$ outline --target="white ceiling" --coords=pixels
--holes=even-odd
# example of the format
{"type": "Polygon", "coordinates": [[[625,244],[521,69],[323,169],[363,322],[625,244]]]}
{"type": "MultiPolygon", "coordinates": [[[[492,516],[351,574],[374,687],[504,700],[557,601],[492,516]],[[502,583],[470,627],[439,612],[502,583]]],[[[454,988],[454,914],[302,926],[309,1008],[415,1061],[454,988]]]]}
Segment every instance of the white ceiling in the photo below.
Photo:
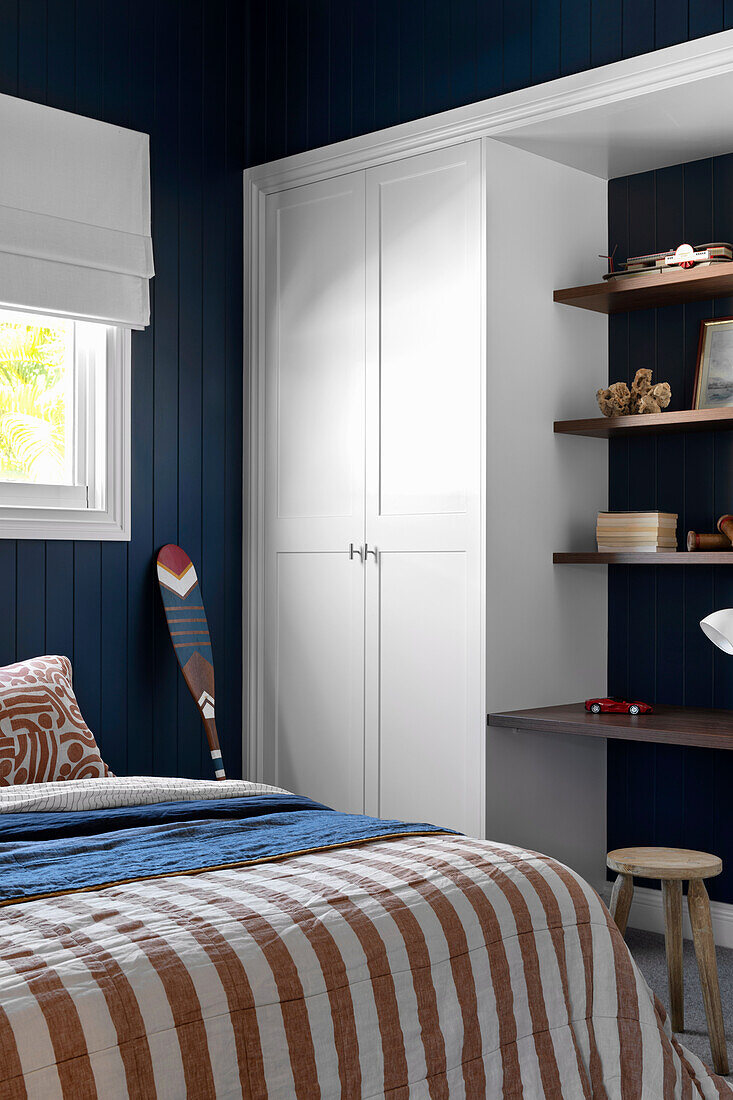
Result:
{"type": "Polygon", "coordinates": [[[733,152],[733,30],[727,32],[568,77],[491,102],[500,114],[503,102],[506,118],[497,117],[495,126],[490,126],[491,137],[606,179],[726,153],[733,152]]]}

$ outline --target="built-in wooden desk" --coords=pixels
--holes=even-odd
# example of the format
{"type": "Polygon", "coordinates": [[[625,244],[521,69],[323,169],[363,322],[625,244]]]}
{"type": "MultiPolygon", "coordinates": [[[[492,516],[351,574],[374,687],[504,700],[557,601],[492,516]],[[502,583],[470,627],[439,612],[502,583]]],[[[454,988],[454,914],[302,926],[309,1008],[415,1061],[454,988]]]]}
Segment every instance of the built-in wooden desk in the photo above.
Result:
{"type": "Polygon", "coordinates": [[[586,711],[583,702],[548,707],[499,713],[488,715],[488,725],[542,732],[568,734],[733,750],[733,711],[660,705],[655,707],[653,714],[643,715],[593,714],[586,711]]]}
{"type": "Polygon", "coordinates": [[[586,713],[582,702],[556,706],[496,713],[488,715],[487,744],[487,836],[549,854],[569,865],[601,891],[605,884],[607,768],[606,750],[608,739],[733,750],[733,710],[656,706],[653,714],[641,716],[586,713]]]}

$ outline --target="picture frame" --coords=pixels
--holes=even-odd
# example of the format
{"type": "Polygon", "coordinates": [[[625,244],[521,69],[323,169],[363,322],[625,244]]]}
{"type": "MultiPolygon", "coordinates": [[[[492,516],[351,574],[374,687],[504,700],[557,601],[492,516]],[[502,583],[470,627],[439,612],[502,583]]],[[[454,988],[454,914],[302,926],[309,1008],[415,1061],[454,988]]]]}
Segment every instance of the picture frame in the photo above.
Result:
{"type": "Polygon", "coordinates": [[[693,396],[693,409],[713,409],[733,407],[733,317],[707,319],[700,322],[700,329],[693,396]]]}

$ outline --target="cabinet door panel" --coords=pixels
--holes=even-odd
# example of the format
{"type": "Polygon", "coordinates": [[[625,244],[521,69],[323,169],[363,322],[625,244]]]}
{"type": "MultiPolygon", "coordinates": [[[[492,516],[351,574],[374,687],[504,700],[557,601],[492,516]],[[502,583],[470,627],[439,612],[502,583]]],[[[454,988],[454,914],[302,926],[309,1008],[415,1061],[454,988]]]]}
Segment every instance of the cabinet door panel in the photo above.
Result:
{"type": "Polygon", "coordinates": [[[367,238],[367,393],[366,538],[378,557],[369,556],[365,567],[367,612],[365,789],[367,809],[385,816],[444,823],[481,836],[485,724],[482,655],[483,410],[481,236],[482,232],[480,144],[472,142],[368,170],[366,180],[367,238]]]}
{"type": "Polygon", "coordinates": [[[350,561],[347,554],[284,553],[277,556],[276,650],[271,658],[274,733],[277,757],[275,764],[278,785],[344,810],[362,812],[363,800],[363,568],[357,561],[350,561]]]}
{"type": "Polygon", "coordinates": [[[474,159],[461,149],[407,159],[392,171],[377,170],[370,182],[370,199],[375,205],[375,227],[378,233],[379,273],[379,511],[382,516],[465,512],[472,475],[472,439],[465,416],[473,398],[479,338],[476,309],[480,286],[477,243],[467,237],[476,226],[475,210],[477,195],[474,159]]]}
{"type": "Polygon", "coordinates": [[[342,809],[363,811],[364,568],[358,556],[349,557],[349,544],[361,547],[364,537],[365,419],[365,329],[364,174],[358,173],[272,195],[267,198],[265,253],[265,539],[264,638],[262,671],[262,775],[267,780],[342,809]]]}
{"type": "Polygon", "coordinates": [[[379,759],[379,816],[423,820],[461,829],[465,823],[467,788],[466,760],[469,752],[467,718],[467,598],[466,554],[458,552],[381,553],[379,571],[379,724],[382,731],[379,759]]]}
{"type": "Polygon", "coordinates": [[[336,529],[327,520],[362,521],[364,469],[364,206],[363,173],[296,189],[269,197],[267,220],[268,262],[267,322],[267,363],[268,441],[274,516],[282,520],[321,520],[326,531],[336,529]]]}

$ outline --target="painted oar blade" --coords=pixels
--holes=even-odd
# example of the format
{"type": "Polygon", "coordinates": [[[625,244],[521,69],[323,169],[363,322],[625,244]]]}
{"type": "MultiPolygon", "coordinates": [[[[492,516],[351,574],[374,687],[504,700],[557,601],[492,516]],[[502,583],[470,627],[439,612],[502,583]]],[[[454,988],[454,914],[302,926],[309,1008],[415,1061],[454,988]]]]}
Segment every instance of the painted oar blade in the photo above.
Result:
{"type": "Polygon", "coordinates": [[[198,707],[206,732],[216,778],[225,779],[225,775],[215,722],[215,698],[213,657],[206,615],[195,569],[188,555],[176,544],[168,544],[161,549],[157,558],[157,575],[172,644],[186,683],[198,707]]]}

